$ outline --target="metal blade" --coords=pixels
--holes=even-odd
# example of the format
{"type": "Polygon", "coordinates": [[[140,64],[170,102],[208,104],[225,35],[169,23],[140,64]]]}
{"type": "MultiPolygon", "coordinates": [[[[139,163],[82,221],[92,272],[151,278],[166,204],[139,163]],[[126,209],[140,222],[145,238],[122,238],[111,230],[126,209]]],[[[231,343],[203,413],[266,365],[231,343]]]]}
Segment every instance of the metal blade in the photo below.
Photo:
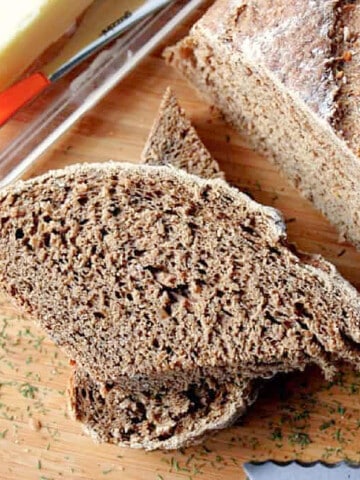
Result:
{"type": "Polygon", "coordinates": [[[270,461],[263,463],[248,463],[244,464],[244,468],[249,480],[360,480],[360,465],[351,465],[343,462],[332,465],[319,462],[307,464],[302,464],[298,462],[280,463],[270,461]]]}

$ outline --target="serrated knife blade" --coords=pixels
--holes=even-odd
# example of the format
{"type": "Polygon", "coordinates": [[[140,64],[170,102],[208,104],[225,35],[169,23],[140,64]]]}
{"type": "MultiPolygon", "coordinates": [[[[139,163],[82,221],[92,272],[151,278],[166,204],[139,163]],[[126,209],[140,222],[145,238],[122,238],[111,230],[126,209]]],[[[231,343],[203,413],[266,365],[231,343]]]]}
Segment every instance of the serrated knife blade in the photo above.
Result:
{"type": "Polygon", "coordinates": [[[244,470],[250,480],[360,480],[360,465],[352,465],[345,462],[334,464],[327,464],[320,462],[308,463],[308,464],[297,462],[280,463],[269,461],[268,462],[258,463],[253,462],[244,464],[244,470]]]}

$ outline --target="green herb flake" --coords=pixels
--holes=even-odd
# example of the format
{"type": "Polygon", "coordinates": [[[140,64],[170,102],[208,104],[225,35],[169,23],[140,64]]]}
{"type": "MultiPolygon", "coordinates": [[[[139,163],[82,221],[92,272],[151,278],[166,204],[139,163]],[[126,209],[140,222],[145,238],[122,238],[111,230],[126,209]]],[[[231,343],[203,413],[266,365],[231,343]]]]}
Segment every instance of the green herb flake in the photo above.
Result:
{"type": "Polygon", "coordinates": [[[162,475],[158,474],[156,478],[156,480],[164,480],[164,477],[162,475]]]}
{"type": "Polygon", "coordinates": [[[281,428],[278,427],[274,429],[271,434],[271,440],[275,441],[280,440],[282,440],[283,437],[281,428]]]}
{"type": "Polygon", "coordinates": [[[37,469],[40,470],[42,469],[42,464],[41,460],[38,460],[37,465],[37,469]]]}
{"type": "Polygon", "coordinates": [[[193,469],[192,475],[194,475],[194,476],[204,473],[196,466],[194,466],[193,469]]]}
{"type": "Polygon", "coordinates": [[[252,449],[255,450],[259,447],[260,443],[257,437],[251,437],[249,441],[249,443],[252,449]]]}
{"type": "Polygon", "coordinates": [[[350,389],[350,394],[355,394],[359,392],[359,386],[357,384],[353,383],[350,386],[349,391],[350,389]]]}
{"type": "Polygon", "coordinates": [[[103,470],[102,473],[104,475],[106,475],[114,471],[114,468],[109,468],[111,469],[103,470]]]}
{"type": "Polygon", "coordinates": [[[203,444],[202,449],[205,453],[210,453],[213,451],[205,445],[204,446],[203,444]]]}
{"type": "Polygon", "coordinates": [[[34,399],[35,397],[35,393],[39,391],[38,387],[34,386],[27,382],[27,383],[22,384],[19,388],[20,393],[26,398],[29,398],[34,399]]]}
{"type": "Polygon", "coordinates": [[[0,337],[5,339],[7,338],[6,331],[8,324],[7,320],[5,319],[3,319],[3,324],[2,328],[0,332],[0,337]]]}
{"type": "Polygon", "coordinates": [[[290,444],[291,443],[300,445],[302,448],[307,446],[312,443],[312,441],[307,433],[299,432],[289,435],[290,444]]]}
{"type": "Polygon", "coordinates": [[[337,429],[334,436],[336,440],[340,443],[344,443],[344,438],[342,434],[341,429],[337,429]]]}
{"type": "Polygon", "coordinates": [[[173,457],[172,456],[171,463],[171,467],[177,472],[181,471],[180,470],[179,464],[177,460],[173,457]]]}
{"type": "Polygon", "coordinates": [[[328,421],[322,423],[319,428],[321,432],[322,431],[325,430],[335,425],[335,421],[332,419],[328,421]]]}
{"type": "Polygon", "coordinates": [[[0,432],[0,439],[5,439],[6,436],[8,432],[8,429],[3,430],[5,431],[0,432]]]}
{"type": "Polygon", "coordinates": [[[309,418],[310,414],[308,410],[303,410],[305,411],[299,412],[294,414],[294,418],[293,416],[294,421],[298,421],[302,420],[307,419],[309,418]]]}
{"type": "Polygon", "coordinates": [[[346,411],[346,408],[339,404],[337,410],[337,411],[340,415],[344,415],[346,411]]]}

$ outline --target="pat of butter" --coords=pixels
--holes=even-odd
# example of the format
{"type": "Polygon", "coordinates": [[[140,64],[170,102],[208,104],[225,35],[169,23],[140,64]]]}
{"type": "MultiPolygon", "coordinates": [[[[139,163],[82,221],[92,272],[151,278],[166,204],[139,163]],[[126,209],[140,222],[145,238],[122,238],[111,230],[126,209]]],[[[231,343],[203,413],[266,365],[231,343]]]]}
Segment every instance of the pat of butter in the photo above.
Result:
{"type": "Polygon", "coordinates": [[[76,20],[92,2],[92,0],[0,0],[0,91],[7,87],[15,80],[52,44],[64,35],[74,24],[76,20]]]}

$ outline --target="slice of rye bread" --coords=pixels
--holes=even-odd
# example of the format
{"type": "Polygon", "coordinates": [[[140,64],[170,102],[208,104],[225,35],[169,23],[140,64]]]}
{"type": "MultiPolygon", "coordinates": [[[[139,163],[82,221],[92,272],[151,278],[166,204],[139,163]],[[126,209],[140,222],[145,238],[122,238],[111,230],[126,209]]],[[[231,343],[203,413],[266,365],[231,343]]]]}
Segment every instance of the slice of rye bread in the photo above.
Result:
{"type": "Polygon", "coordinates": [[[165,57],[213,104],[222,111],[227,120],[246,135],[252,147],[268,155],[294,185],[323,212],[342,234],[360,248],[360,130],[358,126],[360,119],[360,34],[360,0],[296,0],[292,2],[285,0],[217,0],[204,16],[193,26],[189,35],[175,46],[166,50],[165,57]]]}
{"type": "Polygon", "coordinates": [[[204,178],[224,178],[224,174],[220,169],[218,164],[210,154],[200,139],[195,129],[178,103],[176,98],[169,87],[166,91],[160,106],[159,114],[153,125],[149,136],[141,156],[142,163],[154,165],[171,165],[204,178]]]}
{"type": "MultiPolygon", "coordinates": [[[[151,450],[159,448],[166,449],[179,448],[201,442],[210,432],[232,425],[256,398],[258,389],[256,382],[239,376],[232,378],[231,382],[218,383],[214,378],[202,378],[198,385],[190,382],[182,388],[161,389],[151,388],[145,392],[138,390],[127,390],[126,385],[113,387],[108,393],[82,369],[78,368],[73,370],[67,392],[69,411],[73,418],[81,423],[85,432],[89,434],[95,441],[151,450]]],[[[170,88],[168,88],[162,100],[158,115],[155,120],[142,154],[143,162],[155,165],[164,164],[183,169],[190,173],[194,172],[205,178],[217,178],[223,175],[217,163],[204,146],[170,88]],[[196,162],[196,151],[199,157],[196,162]]]]}
{"type": "Polygon", "coordinates": [[[199,443],[213,431],[231,426],[256,398],[258,389],[255,381],[244,379],[241,375],[233,377],[231,382],[227,381],[223,382],[207,377],[196,383],[188,383],[186,388],[168,387],[143,390],[137,389],[128,389],[123,381],[123,387],[118,385],[110,389],[105,393],[99,384],[92,379],[84,370],[78,369],[73,371],[68,389],[68,403],[71,416],[82,423],[84,431],[90,435],[96,442],[104,442],[148,450],[159,449],[175,449],[199,443]]]}
{"type": "Polygon", "coordinates": [[[260,205],[219,179],[206,180],[169,167],[106,163],[89,165],[77,165],[8,187],[0,192],[0,283],[2,288],[24,312],[37,319],[58,345],[62,346],[80,367],[108,389],[125,381],[128,389],[183,388],[191,382],[197,384],[204,378],[213,378],[219,382],[231,381],[238,374],[249,378],[271,376],[276,372],[302,369],[309,363],[319,364],[329,378],[335,371],[332,361],[347,360],[358,368],[360,333],[360,298],[358,292],[338,274],[334,267],[319,257],[303,256],[288,247],[283,220],[275,209],[260,205]]]}

